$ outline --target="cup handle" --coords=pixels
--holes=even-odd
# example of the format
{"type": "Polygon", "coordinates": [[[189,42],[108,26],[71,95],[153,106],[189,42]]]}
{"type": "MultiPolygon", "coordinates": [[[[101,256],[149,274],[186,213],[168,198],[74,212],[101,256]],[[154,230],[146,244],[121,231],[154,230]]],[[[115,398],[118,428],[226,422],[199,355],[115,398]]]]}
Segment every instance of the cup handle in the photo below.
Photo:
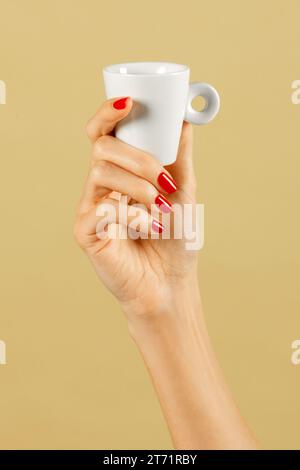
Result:
{"type": "Polygon", "coordinates": [[[194,82],[195,83],[190,83],[184,120],[189,122],[193,124],[200,125],[206,124],[215,118],[218,112],[220,107],[220,100],[218,92],[210,85],[206,83],[194,82]],[[205,108],[201,111],[197,111],[192,107],[192,103],[193,99],[198,96],[204,97],[205,103],[205,108]]]}

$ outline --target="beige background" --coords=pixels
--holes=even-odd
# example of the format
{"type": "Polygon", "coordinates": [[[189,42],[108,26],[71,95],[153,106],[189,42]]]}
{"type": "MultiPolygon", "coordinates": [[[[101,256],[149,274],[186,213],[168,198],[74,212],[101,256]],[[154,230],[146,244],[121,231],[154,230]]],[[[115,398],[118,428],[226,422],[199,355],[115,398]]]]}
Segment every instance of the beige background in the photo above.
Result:
{"type": "Polygon", "coordinates": [[[199,201],[206,205],[206,244],[200,256],[200,281],[207,319],[214,345],[240,407],[265,448],[300,448],[300,366],[290,365],[291,342],[300,337],[300,304],[299,139],[300,107],[291,103],[291,82],[300,78],[299,44],[300,4],[297,0],[162,1],[36,0],[0,0],[0,78],[7,84],[7,104],[0,106],[0,170],[1,262],[0,339],[6,340],[8,365],[0,367],[0,448],[169,448],[171,444],[158,404],[142,362],[127,333],[127,327],[116,303],[97,280],[88,262],[76,246],[72,234],[74,211],[86,172],[90,148],[84,133],[85,122],[104,98],[101,71],[105,64],[133,60],[166,60],[190,64],[193,79],[211,82],[221,93],[222,109],[217,119],[209,126],[195,129],[195,157],[199,188],[199,201]]]}

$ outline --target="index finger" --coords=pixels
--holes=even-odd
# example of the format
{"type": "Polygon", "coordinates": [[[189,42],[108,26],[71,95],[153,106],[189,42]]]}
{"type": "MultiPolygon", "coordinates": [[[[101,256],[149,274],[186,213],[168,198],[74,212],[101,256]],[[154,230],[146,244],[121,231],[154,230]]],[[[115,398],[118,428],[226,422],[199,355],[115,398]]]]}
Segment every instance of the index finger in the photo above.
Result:
{"type": "Polygon", "coordinates": [[[113,130],[117,123],[128,115],[132,107],[133,103],[131,97],[123,97],[119,98],[116,98],[105,101],[92,118],[88,122],[86,126],[86,131],[88,136],[92,143],[96,142],[99,137],[110,134],[113,130]]]}

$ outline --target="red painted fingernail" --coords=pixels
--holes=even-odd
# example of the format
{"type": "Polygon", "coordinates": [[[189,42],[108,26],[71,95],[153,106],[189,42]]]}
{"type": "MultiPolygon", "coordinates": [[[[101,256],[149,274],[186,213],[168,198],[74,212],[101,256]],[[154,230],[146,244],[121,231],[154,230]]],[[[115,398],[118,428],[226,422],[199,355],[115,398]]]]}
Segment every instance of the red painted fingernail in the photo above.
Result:
{"type": "Polygon", "coordinates": [[[158,233],[162,233],[163,229],[164,231],[164,226],[158,221],[157,220],[153,220],[152,225],[152,230],[158,233]]]}
{"type": "Polygon", "coordinates": [[[158,182],[161,187],[168,193],[170,194],[176,191],[177,190],[177,186],[174,180],[167,174],[163,172],[161,172],[158,177],[158,182]]]}
{"type": "Polygon", "coordinates": [[[126,109],[125,108],[127,103],[128,97],[124,97],[126,98],[122,98],[117,100],[113,103],[113,107],[118,110],[126,109]]]}
{"type": "Polygon", "coordinates": [[[163,195],[159,194],[155,199],[155,203],[163,213],[168,213],[172,211],[172,205],[163,195]]]}

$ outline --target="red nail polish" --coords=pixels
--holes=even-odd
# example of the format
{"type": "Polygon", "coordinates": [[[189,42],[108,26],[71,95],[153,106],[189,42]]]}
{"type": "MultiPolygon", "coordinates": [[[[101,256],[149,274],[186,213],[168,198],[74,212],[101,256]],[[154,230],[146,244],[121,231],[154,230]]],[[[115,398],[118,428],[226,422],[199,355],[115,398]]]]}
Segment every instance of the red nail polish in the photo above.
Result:
{"type": "Polygon", "coordinates": [[[177,190],[177,186],[175,182],[170,176],[163,172],[159,174],[158,178],[158,182],[161,187],[168,193],[170,194],[176,191],[177,190]]]}
{"type": "Polygon", "coordinates": [[[152,225],[152,230],[158,233],[162,233],[163,229],[164,231],[164,226],[158,221],[157,220],[153,220],[152,225]]]}
{"type": "Polygon", "coordinates": [[[171,212],[172,208],[172,205],[163,195],[159,194],[155,199],[155,203],[163,213],[167,213],[171,212]]]}
{"type": "Polygon", "coordinates": [[[118,110],[126,109],[125,108],[127,103],[128,97],[124,97],[126,98],[122,98],[117,100],[113,103],[113,107],[118,110]]]}

